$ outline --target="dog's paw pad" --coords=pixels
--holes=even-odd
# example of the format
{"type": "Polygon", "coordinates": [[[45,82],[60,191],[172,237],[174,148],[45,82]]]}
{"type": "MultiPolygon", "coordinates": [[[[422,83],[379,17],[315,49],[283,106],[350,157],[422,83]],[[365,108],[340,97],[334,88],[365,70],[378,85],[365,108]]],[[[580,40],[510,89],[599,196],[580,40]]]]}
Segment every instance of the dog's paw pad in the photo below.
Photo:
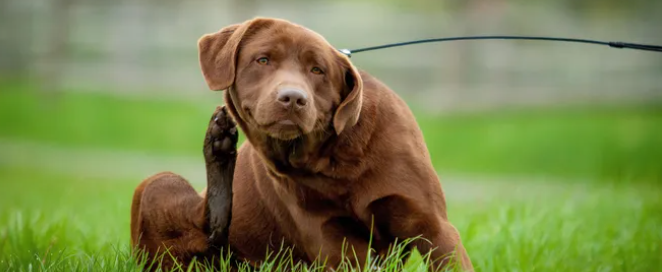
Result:
{"type": "Polygon", "coordinates": [[[227,112],[227,110],[225,106],[217,108],[210,123],[209,134],[208,140],[211,145],[211,153],[217,160],[222,158],[222,157],[234,155],[236,154],[236,148],[238,137],[238,132],[235,123],[227,112]]]}

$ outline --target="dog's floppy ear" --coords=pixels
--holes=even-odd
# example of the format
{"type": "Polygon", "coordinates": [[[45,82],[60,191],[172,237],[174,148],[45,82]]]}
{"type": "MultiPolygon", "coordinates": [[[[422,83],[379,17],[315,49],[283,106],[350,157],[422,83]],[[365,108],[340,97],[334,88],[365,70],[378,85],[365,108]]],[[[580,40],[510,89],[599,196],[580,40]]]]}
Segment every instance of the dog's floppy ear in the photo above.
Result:
{"type": "Polygon", "coordinates": [[[240,24],[236,24],[228,26],[215,33],[205,35],[198,40],[199,60],[202,72],[207,84],[211,90],[226,90],[234,84],[236,69],[237,55],[241,41],[251,33],[255,33],[257,27],[268,25],[273,20],[262,18],[256,18],[240,24]]]}
{"type": "Polygon", "coordinates": [[[344,89],[350,92],[346,95],[334,114],[333,121],[334,128],[337,134],[339,134],[344,130],[355,125],[358,121],[362,105],[363,93],[363,82],[357,69],[350,61],[347,56],[337,53],[342,60],[341,62],[345,69],[344,80],[344,89]]]}

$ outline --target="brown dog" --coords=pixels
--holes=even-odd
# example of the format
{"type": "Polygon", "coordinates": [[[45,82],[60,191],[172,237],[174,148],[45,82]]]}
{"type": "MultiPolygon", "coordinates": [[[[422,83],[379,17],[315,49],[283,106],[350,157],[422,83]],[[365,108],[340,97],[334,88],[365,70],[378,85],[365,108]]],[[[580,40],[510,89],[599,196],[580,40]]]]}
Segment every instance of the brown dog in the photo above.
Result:
{"type": "Polygon", "coordinates": [[[457,231],[447,219],[445,199],[421,132],[410,109],[393,91],[371,76],[356,69],[347,57],[336,50],[321,36],[310,30],[283,20],[258,18],[243,23],[229,26],[216,33],[206,35],[199,40],[200,63],[204,77],[211,90],[225,90],[226,108],[217,109],[206,136],[204,148],[208,174],[208,189],[199,196],[183,178],[171,173],[161,173],[147,179],[136,189],[132,209],[132,243],[143,248],[153,257],[166,246],[176,258],[186,262],[195,256],[209,256],[228,244],[239,258],[256,263],[264,259],[267,249],[277,251],[282,242],[294,248],[294,258],[308,263],[321,258],[335,268],[349,252],[356,252],[359,263],[365,259],[371,234],[373,247],[378,254],[383,253],[394,240],[423,236],[412,244],[424,253],[431,250],[437,268],[452,262],[459,263],[464,270],[474,270],[457,231]],[[235,154],[236,130],[227,113],[236,121],[248,139],[235,154]]]}

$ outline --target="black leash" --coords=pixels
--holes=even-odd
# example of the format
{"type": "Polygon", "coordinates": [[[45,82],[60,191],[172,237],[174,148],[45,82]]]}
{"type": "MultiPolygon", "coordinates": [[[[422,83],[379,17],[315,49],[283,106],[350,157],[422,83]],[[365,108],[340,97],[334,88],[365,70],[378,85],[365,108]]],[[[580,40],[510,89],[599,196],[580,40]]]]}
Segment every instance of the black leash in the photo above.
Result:
{"type": "Polygon", "coordinates": [[[444,38],[426,39],[404,42],[388,44],[370,47],[361,48],[352,50],[348,49],[342,49],[338,50],[349,57],[354,53],[377,50],[382,49],[416,44],[438,42],[465,40],[532,40],[553,41],[581,43],[608,46],[612,48],[627,48],[647,51],[662,52],[662,46],[620,42],[608,42],[583,39],[544,37],[520,36],[468,36],[464,37],[452,37],[444,38]]]}

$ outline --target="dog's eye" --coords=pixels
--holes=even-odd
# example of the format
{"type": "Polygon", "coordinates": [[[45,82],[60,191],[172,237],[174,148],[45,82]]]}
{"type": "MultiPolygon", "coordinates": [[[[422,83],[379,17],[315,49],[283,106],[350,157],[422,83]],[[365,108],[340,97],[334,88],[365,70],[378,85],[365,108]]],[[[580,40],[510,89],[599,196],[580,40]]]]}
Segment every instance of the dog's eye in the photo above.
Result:
{"type": "Polygon", "coordinates": [[[257,63],[261,65],[267,65],[269,63],[269,59],[265,57],[264,57],[257,59],[257,63]]]}
{"type": "Polygon", "coordinates": [[[324,72],[318,67],[313,67],[311,70],[312,73],[315,74],[323,74],[324,72]]]}

